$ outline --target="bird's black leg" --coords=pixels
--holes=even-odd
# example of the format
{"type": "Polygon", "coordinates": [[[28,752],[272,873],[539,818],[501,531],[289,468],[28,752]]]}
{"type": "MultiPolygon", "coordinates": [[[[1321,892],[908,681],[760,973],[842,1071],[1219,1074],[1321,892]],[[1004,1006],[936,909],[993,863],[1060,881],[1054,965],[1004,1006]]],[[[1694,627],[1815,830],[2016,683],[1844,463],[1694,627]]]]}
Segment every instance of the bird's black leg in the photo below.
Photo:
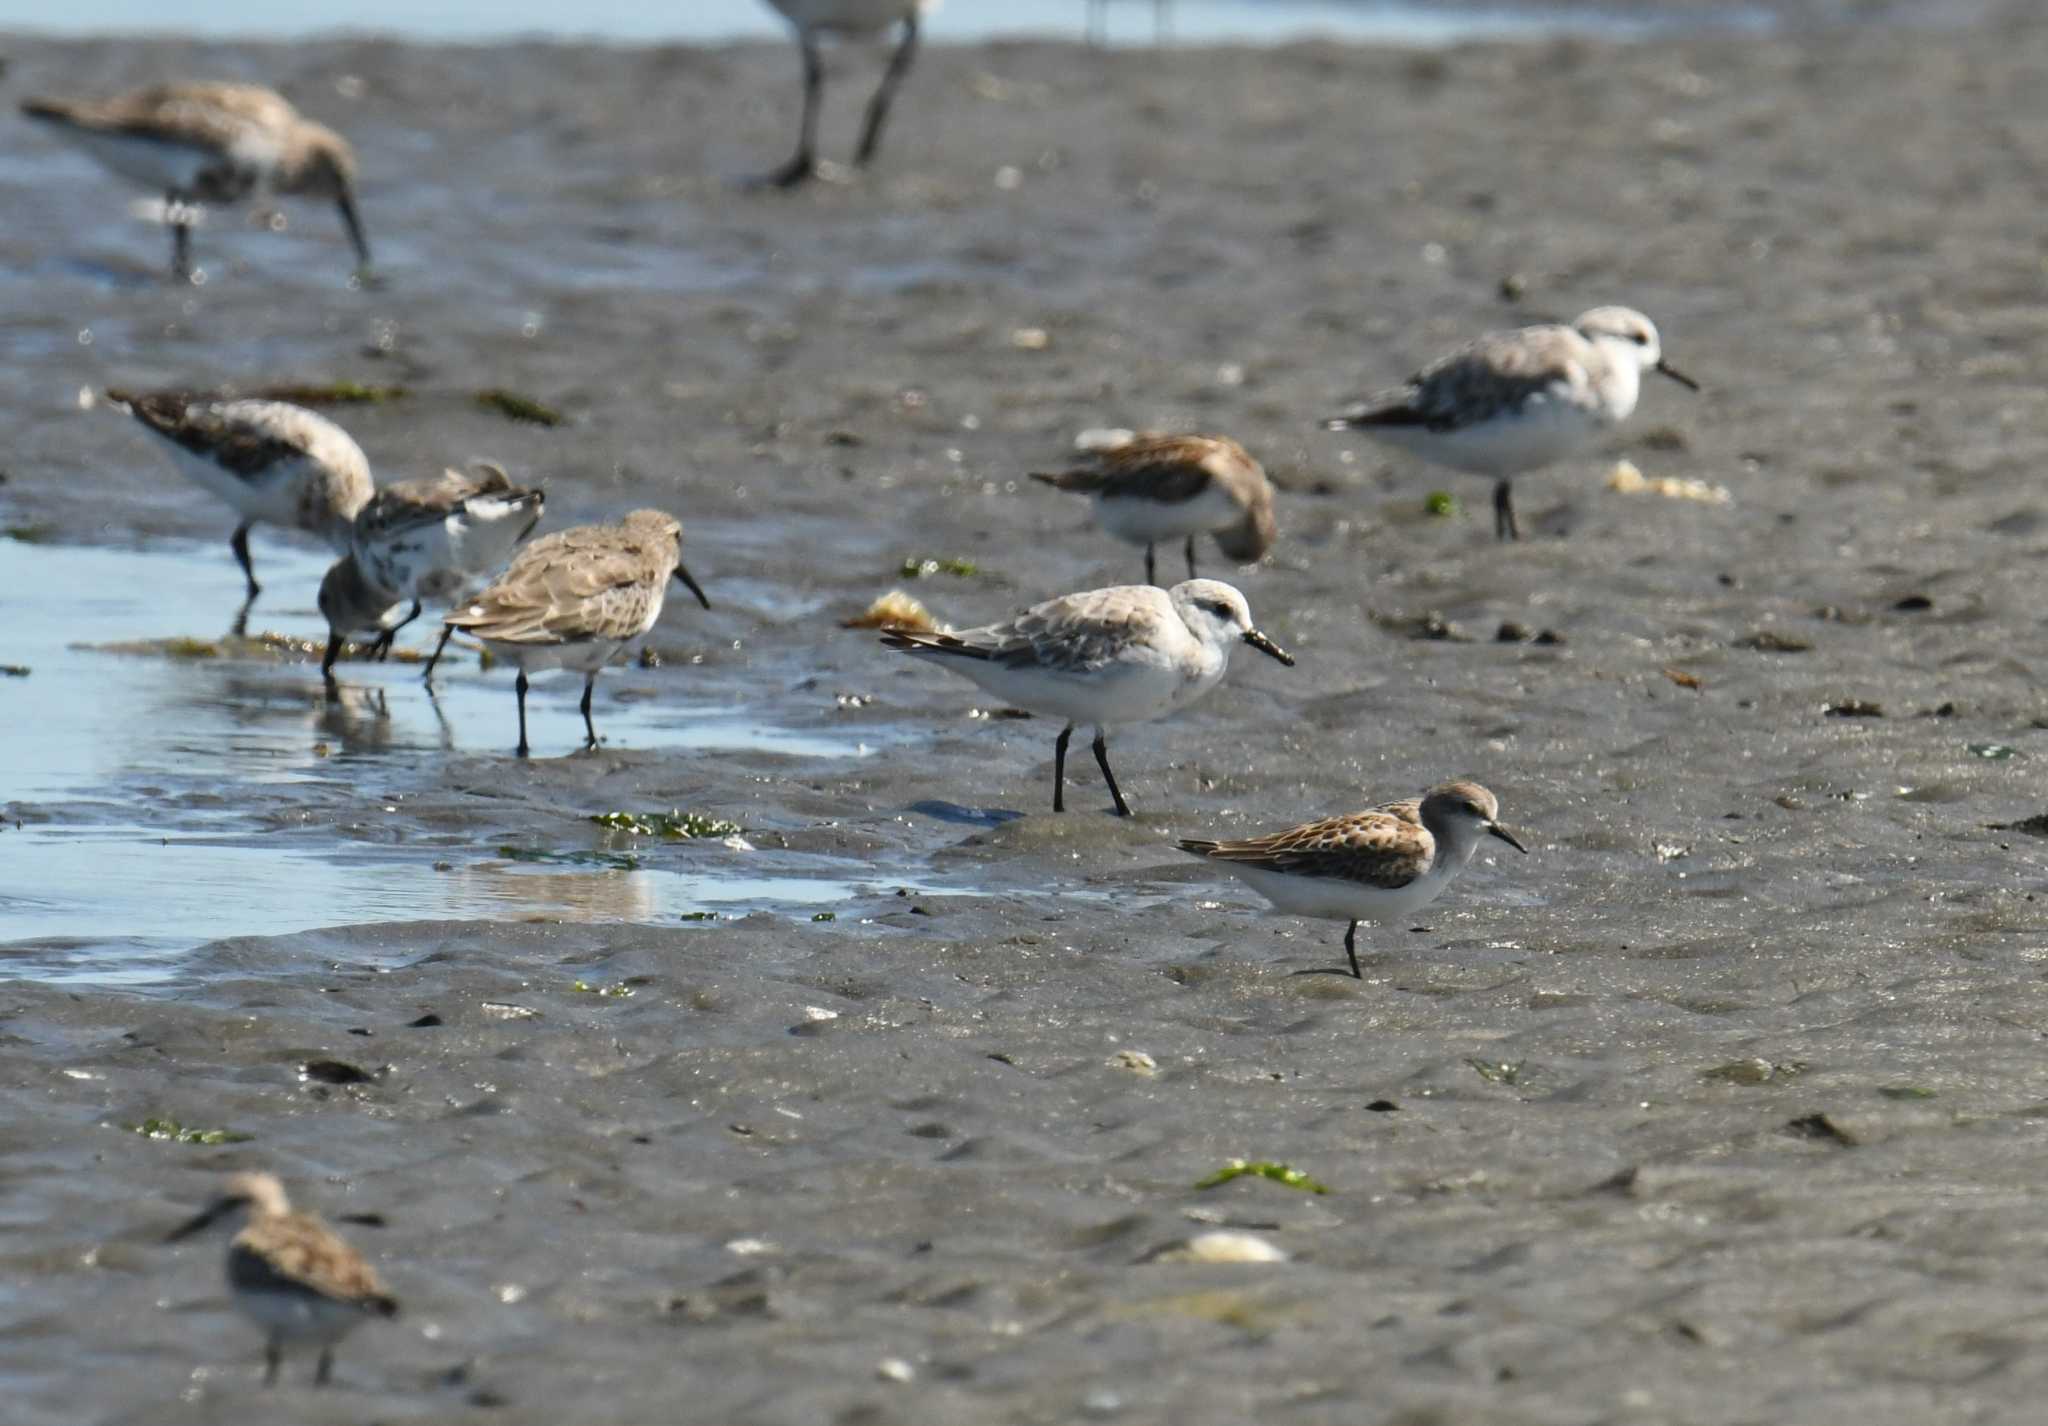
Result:
{"type": "Polygon", "coordinates": [[[1185,554],[1189,580],[1197,577],[1196,566],[1196,538],[1192,534],[1187,537],[1185,547],[1185,554]]]}
{"type": "Polygon", "coordinates": [[[874,155],[896,91],[912,66],[919,42],[919,22],[914,10],[904,18],[902,38],[867,109],[860,141],[855,156],[855,166],[865,166],[874,155]]]}
{"type": "Polygon", "coordinates": [[[1149,541],[1146,546],[1145,559],[1145,571],[1147,584],[1156,585],[1155,547],[1149,541]]]}
{"type": "Polygon", "coordinates": [[[523,759],[529,756],[530,751],[527,733],[525,702],[529,684],[525,672],[521,668],[516,679],[515,686],[518,708],[519,740],[515,755],[523,759]]]}
{"type": "Polygon", "coordinates": [[[1055,813],[1064,813],[1064,766],[1071,737],[1075,726],[1070,722],[1057,737],[1055,748],[1055,792],[1053,809],[1055,813]]]}
{"type": "Polygon", "coordinates": [[[282,1358],[281,1341],[277,1336],[273,1335],[267,1338],[265,1348],[265,1372],[262,1384],[267,1387],[274,1386],[278,1376],[282,1358]]]}
{"type": "Polygon", "coordinates": [[[331,1346],[322,1348],[319,1356],[314,1381],[316,1386],[324,1386],[329,1383],[333,1364],[333,1351],[331,1346]]]}
{"type": "Polygon", "coordinates": [[[593,750],[599,746],[599,741],[594,729],[591,713],[591,707],[595,677],[594,672],[586,676],[586,683],[579,706],[586,725],[586,748],[593,750]]]}
{"type": "Polygon", "coordinates": [[[371,655],[379,661],[387,661],[398,632],[404,627],[418,617],[421,611],[421,603],[415,600],[408,615],[396,624],[382,631],[372,645],[370,651],[371,655]]]}
{"type": "Polygon", "coordinates": [[[1104,730],[1098,725],[1092,747],[1096,759],[1114,800],[1118,816],[1130,817],[1131,812],[1120,791],[1108,761],[1106,751],[1106,736],[1104,730]]]}
{"type": "Polygon", "coordinates": [[[336,684],[333,669],[344,642],[342,634],[336,631],[331,632],[321,666],[321,673],[331,692],[336,684]]]}
{"type": "Polygon", "coordinates": [[[1496,483],[1493,501],[1496,520],[1496,535],[1498,540],[1509,541],[1518,541],[1520,537],[1512,502],[1511,478],[1499,478],[1496,483]]]}
{"type": "Polygon", "coordinates": [[[1355,937],[1359,922],[1354,918],[1349,924],[1344,944],[1350,964],[1353,976],[1362,981],[1362,972],[1357,959],[1355,949],[1355,937]]]}
{"type": "Polygon", "coordinates": [[[245,575],[248,599],[252,602],[261,591],[261,587],[255,578],[247,540],[254,522],[244,521],[233,533],[230,541],[231,549],[245,575]]]}
{"type": "Polygon", "coordinates": [[[753,181],[758,186],[791,188],[815,177],[815,132],[823,85],[823,69],[815,39],[807,30],[799,34],[803,71],[803,102],[798,150],[787,163],[753,181]]]}
{"type": "Polygon", "coordinates": [[[172,276],[179,281],[188,281],[191,275],[190,256],[190,227],[187,218],[188,206],[180,193],[173,191],[166,194],[165,220],[172,230],[172,276]]]}
{"type": "Polygon", "coordinates": [[[430,684],[436,665],[452,635],[453,626],[444,624],[440,639],[432,655],[427,662],[423,674],[423,682],[430,684]]]}

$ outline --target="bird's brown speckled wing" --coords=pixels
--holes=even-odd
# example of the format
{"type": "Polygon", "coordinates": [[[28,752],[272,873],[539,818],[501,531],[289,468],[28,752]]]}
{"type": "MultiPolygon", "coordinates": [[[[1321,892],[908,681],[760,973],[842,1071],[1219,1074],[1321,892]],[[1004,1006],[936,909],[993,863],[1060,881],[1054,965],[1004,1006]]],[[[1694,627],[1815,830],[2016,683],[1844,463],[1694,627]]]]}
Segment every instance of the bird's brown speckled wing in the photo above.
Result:
{"type": "Polygon", "coordinates": [[[1038,668],[1057,673],[1083,673],[1113,663],[1136,644],[1148,644],[1163,618],[1184,628],[1163,592],[1147,586],[1120,586],[1070,595],[1034,606],[1010,621],[945,635],[892,631],[882,638],[889,647],[990,660],[1015,668],[1038,668]]]}
{"type": "Polygon", "coordinates": [[[1180,504],[1200,496],[1215,479],[1209,464],[1218,459],[1234,457],[1250,462],[1239,446],[1227,439],[1203,436],[1140,435],[1120,446],[1097,453],[1089,466],[1037,477],[1060,489],[1115,498],[1143,499],[1164,504],[1180,504]]]}
{"type": "Polygon", "coordinates": [[[254,130],[284,130],[299,120],[296,110],[276,92],[259,86],[217,83],[158,84],[100,100],[71,105],[72,122],[106,131],[189,144],[195,147],[225,151],[254,130]]]}
{"type": "Polygon", "coordinates": [[[1488,334],[1423,369],[1403,388],[1371,397],[1348,414],[1353,425],[1419,425],[1435,431],[1450,431],[1478,424],[1520,407],[1532,397],[1548,393],[1583,391],[1592,381],[1584,363],[1586,343],[1577,333],[1564,326],[1544,326],[1488,334]]]}
{"type": "Polygon", "coordinates": [[[362,538],[377,540],[392,539],[418,527],[439,524],[473,497],[511,492],[510,480],[503,470],[488,464],[479,464],[471,473],[445,469],[439,476],[396,482],[379,488],[357,517],[362,538]]]}
{"type": "Polygon", "coordinates": [[[338,1301],[372,1306],[389,1296],[373,1267],[355,1250],[312,1215],[294,1213],[279,1217],[261,1217],[235,1237],[228,1256],[228,1276],[232,1287],[248,1291],[306,1291],[338,1301]]]}
{"type": "Polygon", "coordinates": [[[444,622],[500,643],[554,643],[598,639],[625,639],[634,636],[654,590],[667,578],[675,562],[673,541],[664,548],[609,525],[562,530],[527,545],[502,576],[466,606],[451,612],[444,622]]]}
{"type": "Polygon", "coordinates": [[[173,393],[134,394],[116,390],[108,393],[109,400],[125,406],[141,424],[189,451],[244,479],[254,478],[281,461],[305,456],[311,447],[310,433],[299,439],[286,423],[261,426],[231,417],[222,404],[201,396],[173,393]]]}
{"type": "Polygon", "coordinates": [[[1211,859],[1255,865],[1286,874],[1337,879],[1391,889],[1404,886],[1427,869],[1434,851],[1434,839],[1419,821],[1419,801],[1410,800],[1312,822],[1261,837],[1220,843],[1189,838],[1181,847],[1211,859]]]}

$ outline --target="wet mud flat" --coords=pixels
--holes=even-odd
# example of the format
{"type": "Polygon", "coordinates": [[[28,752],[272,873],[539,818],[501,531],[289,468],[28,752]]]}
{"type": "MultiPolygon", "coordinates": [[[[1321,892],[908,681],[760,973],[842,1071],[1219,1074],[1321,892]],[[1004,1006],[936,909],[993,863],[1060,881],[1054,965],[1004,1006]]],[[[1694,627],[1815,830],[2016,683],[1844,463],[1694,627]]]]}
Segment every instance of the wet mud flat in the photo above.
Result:
{"type": "MultiPolygon", "coordinates": [[[[338,379],[406,386],[406,398],[339,410],[385,478],[483,454],[548,480],[552,522],[668,505],[716,609],[672,611],[603,751],[514,764],[505,673],[460,675],[448,742],[327,727],[309,702],[269,737],[340,752],[319,775],[204,789],[118,767],[97,784],[7,797],[6,875],[117,792],[142,824],[264,843],[287,815],[309,879],[351,860],[459,879],[519,848],[617,854],[590,814],[678,806],[737,823],[754,850],[650,841],[640,868],[579,861],[516,918],[413,916],[251,936],[224,895],[216,934],[126,987],[93,983],[89,942],[0,987],[8,1181],[0,1372],[22,1422],[270,1420],[1953,1422],[2025,1419],[2042,1387],[2045,950],[2040,581],[2048,539],[2040,207],[2048,162],[2040,25],[2013,19],[1955,31],[1847,30],[1655,45],[1094,54],[1034,44],[929,52],[875,176],[776,200],[722,182],[784,156],[793,62],[786,52],[8,44],[10,92],[102,88],[168,71],[261,75],[357,140],[386,288],[351,292],[326,214],[288,209],[291,232],[203,231],[204,289],[161,287],[162,235],[119,217],[120,193],[32,134],[0,151],[8,446],[0,515],[50,549],[221,541],[228,523],[80,387],[338,379]],[[1139,561],[1023,477],[1102,424],[1224,429],[1260,452],[1283,487],[1281,546],[1237,581],[1297,669],[1245,659],[1208,703],[1111,743],[1136,819],[1119,824],[1079,758],[1067,817],[1048,815],[1052,726],[976,716],[976,692],[834,627],[926,555],[976,566],[911,585],[956,623],[1136,572],[1139,561]],[[1482,487],[1313,432],[1313,419],[1475,329],[1615,300],[1644,308],[1705,395],[1654,389],[1614,452],[1523,482],[1524,544],[1491,544],[1482,487]],[[1170,850],[1173,836],[1268,827],[1457,776],[1486,781],[1533,854],[1480,860],[1424,921],[1361,931],[1364,982],[1295,973],[1339,963],[1341,927],[1275,918],[1170,850]],[[333,1392],[258,1392],[256,1334],[225,1311],[214,1248],[157,1245],[222,1167],[269,1166],[378,1260],[408,1313],[345,1344],[333,1392]],[[698,747],[627,710],[693,700],[872,749],[698,747]],[[645,878],[749,868],[849,889],[696,915],[645,878]],[[1269,1239],[1286,1264],[1179,1264],[1158,1250],[1219,1226],[1269,1239]],[[1600,478],[1621,452],[1647,472],[1726,487],[1725,505],[1609,493],[1600,478]],[[478,406],[484,387],[531,393],[570,418],[543,429],[478,406]],[[1327,1193],[1250,1177],[1194,1186],[1236,1157],[1294,1165],[1327,1193]]],[[[225,721],[316,675],[290,665],[202,674],[225,721]]],[[[0,683],[10,729],[59,715],[35,673],[0,683]]],[[[548,685],[536,746],[572,744],[574,686],[548,685]]],[[[349,668],[350,688],[386,687],[401,730],[431,726],[391,671],[349,668]]],[[[148,917],[114,878],[100,888],[111,940],[148,917]]],[[[279,563],[279,617],[305,619],[304,554],[279,563]]]]}

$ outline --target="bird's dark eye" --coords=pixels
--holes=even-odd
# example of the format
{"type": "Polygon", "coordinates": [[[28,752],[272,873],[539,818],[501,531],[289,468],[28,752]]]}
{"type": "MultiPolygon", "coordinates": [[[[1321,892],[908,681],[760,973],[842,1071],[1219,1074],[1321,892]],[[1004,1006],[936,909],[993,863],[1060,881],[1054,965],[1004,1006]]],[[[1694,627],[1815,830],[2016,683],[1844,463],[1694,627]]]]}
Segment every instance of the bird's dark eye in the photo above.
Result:
{"type": "Polygon", "coordinates": [[[1632,339],[1638,346],[1647,346],[1649,342],[1649,338],[1647,333],[1639,331],[1632,334],[1632,339]]]}
{"type": "Polygon", "coordinates": [[[1233,617],[1232,612],[1226,604],[1221,601],[1213,600],[1202,602],[1201,607],[1216,617],[1228,621],[1233,617]]]}

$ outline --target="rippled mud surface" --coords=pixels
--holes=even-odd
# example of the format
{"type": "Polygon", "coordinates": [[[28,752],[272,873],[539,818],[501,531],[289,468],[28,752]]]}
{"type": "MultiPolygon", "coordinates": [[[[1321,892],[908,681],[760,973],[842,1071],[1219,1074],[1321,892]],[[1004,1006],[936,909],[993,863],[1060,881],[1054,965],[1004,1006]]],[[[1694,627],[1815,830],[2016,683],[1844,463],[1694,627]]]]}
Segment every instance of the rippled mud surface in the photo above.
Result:
{"type": "MultiPolygon", "coordinates": [[[[1969,28],[1450,49],[1110,52],[1025,44],[931,50],[875,174],[781,197],[726,182],[782,158],[794,116],[786,51],[8,43],[8,93],[104,89],[169,72],[263,77],[357,141],[383,286],[353,290],[331,214],[291,204],[284,233],[220,215],[196,237],[204,287],[163,283],[164,240],[87,163],[15,124],[0,143],[1,528],[0,684],[0,1144],[9,1166],[0,1272],[0,1379],[11,1421],[1404,1422],[1970,1422],[2027,1419],[2042,1385],[2044,902],[2041,578],[2048,546],[2040,208],[2048,151],[2042,27],[2016,18],[1969,28]],[[429,699],[411,663],[347,664],[334,702],[292,642],[317,637],[318,551],[258,530],[267,654],[218,644],[240,601],[227,517],[86,389],[286,382],[403,386],[403,398],[335,409],[389,479],[484,455],[547,483],[555,526],[654,502],[677,511],[712,612],[673,602],[652,640],[660,660],[600,681],[601,750],[581,755],[573,676],[536,681],[532,762],[516,762],[510,674],[461,653],[429,699]],[[1298,668],[1249,659],[1187,715],[1113,736],[1128,824],[1077,757],[1066,817],[1049,815],[1052,734],[837,624],[898,583],[959,624],[1139,571],[1069,503],[1023,479],[1097,425],[1223,429],[1248,443],[1282,485],[1282,544],[1235,579],[1298,668]],[[1652,313],[1701,397],[1660,384],[1612,449],[1522,482],[1524,544],[1494,546],[1482,486],[1316,432],[1314,419],[1474,330],[1620,300],[1652,313]],[[1493,786],[1532,855],[1481,859],[1423,921],[1361,930],[1365,981],[1295,974],[1340,962],[1341,927],[1279,918],[1170,850],[1175,836],[1266,828],[1458,776],[1493,786]],[[258,1390],[258,1336],[225,1310],[215,1245],[159,1243],[222,1168],[272,1167],[379,1262],[408,1312],[345,1343],[334,1390],[258,1390]],[[1268,1238],[1291,1262],[1203,1265],[1150,1259],[1219,1225],[1268,1238]],[[690,842],[607,830],[592,815],[678,809],[741,828],[690,842]],[[1726,488],[1726,505],[1612,493],[1602,478],[1623,453],[1646,473],[1726,488]],[[1319,1196],[1256,1177],[1194,1187],[1234,1157],[1290,1163],[1329,1188],[1319,1196]],[[474,398],[496,387],[561,410],[558,428],[512,423],[474,398]],[[182,1144],[130,1131],[151,1118],[247,1140],[182,1144]],[[976,568],[908,581],[926,557],[976,568]]],[[[842,156],[869,60],[852,53],[825,129],[842,156]]]]}

